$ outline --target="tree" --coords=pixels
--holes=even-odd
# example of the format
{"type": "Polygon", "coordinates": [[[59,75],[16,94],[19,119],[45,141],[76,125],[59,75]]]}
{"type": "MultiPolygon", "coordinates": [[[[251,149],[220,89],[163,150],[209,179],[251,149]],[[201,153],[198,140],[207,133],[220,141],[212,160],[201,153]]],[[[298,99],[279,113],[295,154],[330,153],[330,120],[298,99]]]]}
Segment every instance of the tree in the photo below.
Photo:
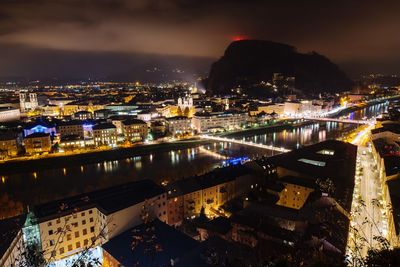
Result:
{"type": "Polygon", "coordinates": [[[142,265],[148,263],[153,267],[156,255],[156,254],[162,251],[162,246],[158,242],[156,234],[154,225],[151,225],[151,219],[148,208],[148,204],[146,202],[142,207],[141,214],[141,218],[143,225],[143,227],[138,228],[133,231],[132,242],[131,247],[132,251],[139,248],[139,245],[143,249],[144,255],[146,258],[143,263],[138,261],[134,266],[144,266],[142,265]]]}
{"type": "MultiPolygon", "coordinates": [[[[56,253],[62,240],[70,233],[73,231],[73,226],[70,219],[74,217],[77,213],[82,212],[77,208],[70,214],[59,218],[63,223],[61,227],[56,231],[55,235],[54,244],[50,250],[44,249],[42,248],[41,244],[45,243],[49,243],[49,240],[41,240],[41,243],[37,240],[31,244],[25,242],[23,247],[18,247],[18,249],[20,256],[12,265],[16,267],[34,267],[51,266],[51,262],[55,261],[56,253]]],[[[110,221],[107,221],[100,230],[98,234],[94,234],[90,239],[90,243],[79,252],[76,257],[74,257],[66,261],[65,266],[68,267],[90,267],[101,266],[100,259],[93,257],[92,253],[92,249],[102,243],[106,237],[106,230],[110,225],[110,221]]],[[[60,207],[60,213],[67,208],[67,206],[62,204],[60,207]]],[[[97,225],[101,225],[100,222],[96,222],[97,225]]]]}

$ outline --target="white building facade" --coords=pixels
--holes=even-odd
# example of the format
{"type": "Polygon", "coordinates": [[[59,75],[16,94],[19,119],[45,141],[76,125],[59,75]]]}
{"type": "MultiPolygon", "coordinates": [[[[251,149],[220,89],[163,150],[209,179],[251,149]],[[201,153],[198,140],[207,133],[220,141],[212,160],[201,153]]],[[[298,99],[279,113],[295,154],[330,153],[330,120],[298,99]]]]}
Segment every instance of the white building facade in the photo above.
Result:
{"type": "Polygon", "coordinates": [[[218,129],[225,130],[229,130],[240,129],[248,123],[249,117],[247,113],[241,112],[222,112],[218,113],[213,113],[195,114],[192,120],[192,127],[200,133],[208,132],[213,131],[218,129]]]}

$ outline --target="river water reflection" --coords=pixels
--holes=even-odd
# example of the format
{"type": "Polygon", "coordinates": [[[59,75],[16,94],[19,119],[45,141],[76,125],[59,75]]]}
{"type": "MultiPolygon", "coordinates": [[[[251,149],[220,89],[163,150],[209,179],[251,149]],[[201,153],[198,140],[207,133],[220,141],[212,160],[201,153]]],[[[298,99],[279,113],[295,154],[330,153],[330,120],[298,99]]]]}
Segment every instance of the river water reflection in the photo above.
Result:
{"type": "MultiPolygon", "coordinates": [[[[6,193],[13,199],[26,205],[30,205],[76,194],[95,189],[139,179],[148,178],[160,182],[164,180],[170,181],[206,172],[220,165],[222,160],[219,155],[233,157],[246,155],[251,157],[264,154],[271,155],[272,152],[257,148],[222,142],[217,142],[202,146],[197,145],[191,148],[178,150],[172,150],[168,152],[159,152],[155,151],[151,154],[118,160],[58,169],[45,170],[32,173],[20,173],[3,177],[0,186],[0,193],[6,193]]],[[[288,130],[276,130],[266,129],[255,134],[250,132],[235,134],[234,138],[292,149],[305,145],[339,137],[343,134],[356,128],[356,125],[329,122],[327,123],[317,123],[288,130]]],[[[356,119],[373,116],[382,112],[387,108],[387,104],[379,104],[351,113],[350,117],[356,119]]]]}

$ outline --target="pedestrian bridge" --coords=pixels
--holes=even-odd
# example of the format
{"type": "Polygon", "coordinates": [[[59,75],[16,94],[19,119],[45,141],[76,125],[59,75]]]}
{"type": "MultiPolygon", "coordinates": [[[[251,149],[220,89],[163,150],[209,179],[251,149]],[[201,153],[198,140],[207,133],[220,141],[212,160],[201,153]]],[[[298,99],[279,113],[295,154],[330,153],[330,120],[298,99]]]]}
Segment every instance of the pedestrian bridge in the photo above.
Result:
{"type": "Polygon", "coordinates": [[[374,124],[374,122],[373,121],[365,120],[361,120],[343,119],[332,118],[320,117],[302,117],[302,119],[316,121],[321,121],[334,122],[345,123],[363,125],[374,124]]]}
{"type": "Polygon", "coordinates": [[[234,138],[219,137],[217,136],[203,135],[198,136],[202,139],[213,140],[213,141],[228,142],[243,145],[255,147],[269,150],[276,151],[283,153],[290,152],[291,150],[283,148],[284,147],[277,147],[268,145],[260,144],[248,141],[233,139],[234,138]]]}

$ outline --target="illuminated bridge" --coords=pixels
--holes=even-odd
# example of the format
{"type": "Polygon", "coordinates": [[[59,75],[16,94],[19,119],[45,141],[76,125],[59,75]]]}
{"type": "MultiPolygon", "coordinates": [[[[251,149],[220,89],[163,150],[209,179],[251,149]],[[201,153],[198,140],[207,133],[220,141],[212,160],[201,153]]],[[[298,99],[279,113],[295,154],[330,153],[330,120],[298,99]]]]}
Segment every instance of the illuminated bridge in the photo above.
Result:
{"type": "Polygon", "coordinates": [[[202,135],[198,136],[203,139],[206,139],[216,141],[227,142],[244,145],[249,146],[258,147],[256,148],[261,148],[269,150],[276,151],[284,153],[291,151],[282,147],[277,147],[268,145],[260,144],[242,140],[237,140],[232,138],[218,137],[219,136],[202,135]]]}
{"type": "Polygon", "coordinates": [[[320,117],[303,117],[301,118],[307,120],[320,121],[337,122],[343,123],[356,124],[363,124],[367,125],[370,124],[374,124],[374,122],[373,121],[365,120],[361,120],[343,119],[332,118],[320,117]]]}

